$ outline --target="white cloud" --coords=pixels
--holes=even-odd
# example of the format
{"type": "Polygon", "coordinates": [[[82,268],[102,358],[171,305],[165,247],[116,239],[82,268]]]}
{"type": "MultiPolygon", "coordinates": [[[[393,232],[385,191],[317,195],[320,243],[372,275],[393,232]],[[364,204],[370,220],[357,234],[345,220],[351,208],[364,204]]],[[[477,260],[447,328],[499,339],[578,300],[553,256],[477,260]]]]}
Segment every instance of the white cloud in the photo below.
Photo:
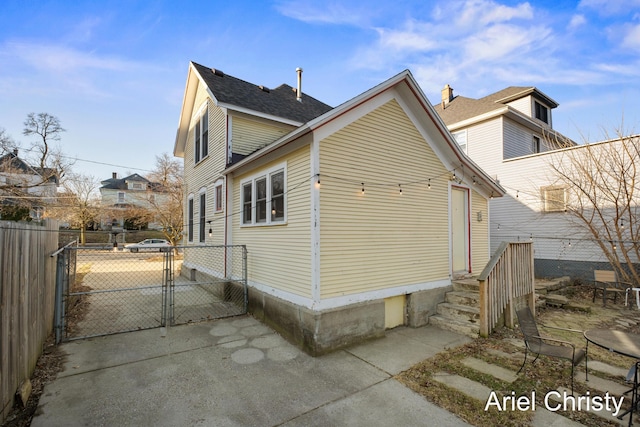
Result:
{"type": "Polygon", "coordinates": [[[319,2],[315,4],[311,1],[300,1],[284,0],[278,2],[275,7],[278,12],[285,16],[304,22],[310,23],[333,24],[362,25],[365,20],[366,22],[373,9],[365,5],[360,5],[348,6],[343,3],[333,2],[319,2]]]}
{"type": "Polygon", "coordinates": [[[434,33],[433,28],[429,25],[410,20],[406,23],[404,28],[398,30],[381,28],[377,29],[379,36],[379,43],[382,48],[396,50],[402,50],[425,51],[431,50],[437,46],[437,42],[434,38],[434,33]]]}
{"type": "Polygon", "coordinates": [[[117,71],[131,70],[140,67],[135,62],[123,60],[112,56],[101,56],[92,52],[86,52],[65,46],[52,44],[28,42],[9,42],[0,47],[0,55],[5,55],[19,60],[38,70],[58,73],[77,72],[89,69],[117,71]]]}
{"type": "Polygon", "coordinates": [[[585,16],[580,14],[575,14],[577,15],[573,15],[568,26],[569,30],[573,30],[578,28],[586,24],[587,22],[585,16]]]}
{"type": "Polygon", "coordinates": [[[595,10],[599,14],[603,16],[608,16],[620,14],[628,14],[635,8],[640,8],[640,0],[581,0],[577,8],[583,8],[595,10]]]}
{"type": "Polygon", "coordinates": [[[627,28],[622,43],[622,47],[635,50],[640,52],[640,25],[635,25],[627,28]]]}
{"type": "Polygon", "coordinates": [[[550,36],[552,30],[542,27],[520,27],[513,25],[493,25],[467,38],[464,43],[465,55],[472,62],[491,61],[500,60],[509,62],[513,62],[522,56],[530,54],[532,50],[539,49],[544,42],[546,38],[550,36]]]}
{"type": "MultiPolygon", "coordinates": [[[[522,3],[514,7],[505,6],[492,1],[482,0],[468,0],[462,6],[462,12],[453,16],[458,26],[471,26],[473,27],[506,22],[516,19],[522,19],[529,20],[533,18],[533,10],[529,3],[522,3]]],[[[459,3],[454,2],[451,6],[459,7],[459,3]]]]}

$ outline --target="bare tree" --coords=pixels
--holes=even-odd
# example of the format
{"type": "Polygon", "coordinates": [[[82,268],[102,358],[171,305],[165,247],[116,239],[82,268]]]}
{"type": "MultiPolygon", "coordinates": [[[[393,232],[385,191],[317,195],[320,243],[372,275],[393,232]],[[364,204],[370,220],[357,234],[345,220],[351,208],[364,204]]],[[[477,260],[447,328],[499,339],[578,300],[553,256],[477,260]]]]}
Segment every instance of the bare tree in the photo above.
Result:
{"type": "Polygon", "coordinates": [[[640,260],[640,207],[640,136],[628,136],[620,129],[616,129],[613,139],[606,134],[607,140],[600,143],[591,144],[587,143],[569,150],[563,150],[554,156],[551,166],[558,179],[558,184],[564,189],[566,212],[572,216],[575,223],[588,232],[621,278],[626,282],[640,283],[640,272],[637,268],[637,264],[640,260]]]}
{"type": "Polygon", "coordinates": [[[55,209],[56,216],[62,220],[67,221],[74,228],[80,228],[80,244],[84,245],[86,241],[85,231],[87,226],[95,222],[99,214],[99,195],[97,191],[99,183],[94,177],[80,174],[70,174],[63,184],[63,192],[59,193],[58,198],[58,203],[55,209]]]}
{"type": "Polygon", "coordinates": [[[8,135],[4,129],[0,129],[0,192],[5,205],[9,204],[13,206],[25,209],[45,206],[55,194],[55,189],[66,170],[71,166],[72,162],[65,160],[57,144],[64,130],[61,126],[58,118],[47,113],[30,113],[24,123],[23,135],[27,137],[35,137],[28,148],[19,153],[20,146],[8,135]]]}
{"type": "Polygon", "coordinates": [[[166,239],[174,246],[180,242],[182,236],[184,220],[183,205],[184,184],[183,177],[183,170],[181,162],[173,158],[168,153],[164,153],[156,157],[156,163],[155,168],[147,177],[152,183],[148,190],[146,195],[149,208],[147,211],[146,221],[158,224],[162,227],[162,231],[166,239]]]}

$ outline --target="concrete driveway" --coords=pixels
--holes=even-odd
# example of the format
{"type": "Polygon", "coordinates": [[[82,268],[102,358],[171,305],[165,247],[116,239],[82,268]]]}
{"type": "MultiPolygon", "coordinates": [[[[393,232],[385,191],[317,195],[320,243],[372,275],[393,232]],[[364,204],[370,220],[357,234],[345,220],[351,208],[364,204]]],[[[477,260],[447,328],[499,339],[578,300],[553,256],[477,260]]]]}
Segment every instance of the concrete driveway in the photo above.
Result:
{"type": "Polygon", "coordinates": [[[62,345],[62,350],[68,354],[64,369],[55,381],[46,386],[32,426],[196,426],[398,426],[419,425],[458,426],[468,425],[452,414],[430,403],[392,378],[396,374],[445,349],[467,343],[470,338],[429,326],[417,329],[401,328],[389,331],[385,338],[316,358],[309,356],[288,343],[272,330],[248,315],[209,322],[175,327],[167,330],[154,329],[71,342],[62,345]]]}

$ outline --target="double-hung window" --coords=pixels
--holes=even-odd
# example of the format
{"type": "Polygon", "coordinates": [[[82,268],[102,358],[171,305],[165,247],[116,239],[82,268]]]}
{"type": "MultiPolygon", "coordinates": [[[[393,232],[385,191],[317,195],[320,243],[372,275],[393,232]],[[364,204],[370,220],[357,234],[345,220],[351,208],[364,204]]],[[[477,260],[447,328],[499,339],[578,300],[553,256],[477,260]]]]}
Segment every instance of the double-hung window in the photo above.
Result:
{"type": "Polygon", "coordinates": [[[125,193],[123,192],[118,192],[117,195],[117,202],[120,203],[124,203],[125,201],[125,193]]]}
{"type": "Polygon", "coordinates": [[[188,214],[187,212],[188,220],[188,240],[189,242],[193,242],[194,229],[194,203],[193,196],[190,196],[188,200],[188,214]]]}
{"type": "Polygon", "coordinates": [[[535,113],[535,118],[542,121],[543,122],[548,124],[549,122],[548,112],[549,112],[548,108],[540,103],[536,101],[534,101],[535,113]]]}
{"type": "Polygon", "coordinates": [[[241,185],[241,198],[243,205],[242,225],[265,225],[276,224],[285,222],[286,214],[286,205],[285,170],[283,166],[278,166],[262,174],[243,181],[241,185]]]}
{"type": "Polygon", "coordinates": [[[223,195],[222,188],[223,190],[222,184],[219,184],[215,186],[215,212],[219,212],[223,210],[223,195]]]}
{"type": "Polygon", "coordinates": [[[195,163],[198,163],[208,155],[208,109],[206,106],[203,111],[201,116],[197,120],[195,125],[194,136],[194,157],[195,163]]]}
{"type": "Polygon", "coordinates": [[[460,131],[452,133],[452,135],[464,153],[467,154],[467,130],[462,130],[464,131],[460,131]]]}
{"type": "Polygon", "coordinates": [[[544,212],[562,212],[566,211],[567,196],[567,192],[565,187],[561,186],[550,186],[541,188],[541,196],[543,207],[544,212]]]}
{"type": "Polygon", "coordinates": [[[206,193],[201,193],[199,203],[199,242],[205,242],[205,236],[206,214],[206,193]]]}

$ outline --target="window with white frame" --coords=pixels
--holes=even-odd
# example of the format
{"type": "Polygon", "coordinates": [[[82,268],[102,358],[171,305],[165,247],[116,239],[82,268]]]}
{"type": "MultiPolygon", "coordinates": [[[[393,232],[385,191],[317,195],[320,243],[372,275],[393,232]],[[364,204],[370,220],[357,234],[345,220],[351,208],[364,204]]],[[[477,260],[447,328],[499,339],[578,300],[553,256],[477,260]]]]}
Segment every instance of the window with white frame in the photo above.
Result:
{"type": "Polygon", "coordinates": [[[117,195],[117,202],[120,203],[124,203],[125,201],[125,193],[123,192],[118,192],[117,195]]]}
{"type": "Polygon", "coordinates": [[[467,130],[462,130],[464,131],[460,131],[452,133],[452,135],[460,147],[462,151],[466,154],[468,154],[467,149],[467,130]]]}
{"type": "Polygon", "coordinates": [[[206,193],[201,193],[199,203],[199,242],[205,242],[205,236],[206,214],[206,193]]]}
{"type": "Polygon", "coordinates": [[[566,188],[562,186],[549,186],[547,187],[541,187],[541,195],[543,207],[544,212],[566,212],[567,193],[566,188]]]}
{"type": "Polygon", "coordinates": [[[219,184],[215,186],[215,208],[216,212],[219,212],[223,210],[223,188],[222,184],[219,184]]]}
{"type": "Polygon", "coordinates": [[[242,221],[243,225],[264,225],[284,223],[286,214],[286,193],[285,184],[286,180],[285,169],[283,165],[269,170],[263,174],[258,175],[242,182],[241,187],[241,198],[243,206],[243,210],[242,221]]]}
{"type": "Polygon", "coordinates": [[[193,197],[194,196],[190,195],[188,201],[188,210],[187,214],[188,220],[188,240],[189,242],[193,242],[194,227],[194,202],[193,197]]]}
{"type": "Polygon", "coordinates": [[[209,125],[208,120],[208,107],[205,107],[201,115],[197,120],[195,125],[194,134],[194,156],[195,163],[198,163],[208,155],[208,129],[209,125]]]}
{"type": "Polygon", "coordinates": [[[536,101],[534,101],[534,108],[535,118],[543,122],[548,124],[549,122],[549,110],[547,107],[536,101]]]}
{"type": "Polygon", "coordinates": [[[540,153],[541,151],[541,141],[539,137],[535,136],[533,136],[532,145],[532,152],[535,153],[540,153]]]}

